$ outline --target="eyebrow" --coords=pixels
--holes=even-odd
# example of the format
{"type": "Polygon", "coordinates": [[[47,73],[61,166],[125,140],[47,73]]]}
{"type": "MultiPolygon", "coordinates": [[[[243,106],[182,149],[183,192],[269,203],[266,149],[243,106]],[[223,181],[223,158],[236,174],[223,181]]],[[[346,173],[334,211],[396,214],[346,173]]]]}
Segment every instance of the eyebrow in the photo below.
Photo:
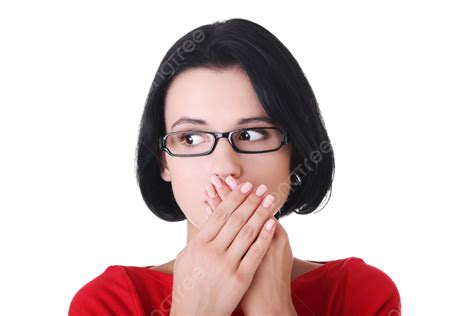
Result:
{"type": "MultiPolygon", "coordinates": [[[[268,117],[264,116],[256,116],[254,117],[244,118],[240,119],[237,123],[237,125],[241,125],[254,122],[264,122],[272,124],[275,124],[274,120],[268,117]]],[[[183,117],[179,119],[171,126],[171,129],[180,124],[189,123],[195,125],[202,125],[207,126],[207,122],[201,119],[198,119],[186,117],[183,117]]]]}

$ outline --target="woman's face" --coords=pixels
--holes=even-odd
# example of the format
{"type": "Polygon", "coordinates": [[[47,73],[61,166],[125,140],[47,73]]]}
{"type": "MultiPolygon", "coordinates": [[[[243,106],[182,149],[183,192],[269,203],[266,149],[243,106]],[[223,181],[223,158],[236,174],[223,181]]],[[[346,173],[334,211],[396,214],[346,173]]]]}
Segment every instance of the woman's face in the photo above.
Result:
{"type": "MultiPolygon", "coordinates": [[[[248,122],[239,126],[238,121],[244,118],[257,117],[269,117],[263,108],[255,92],[247,75],[238,66],[224,69],[214,70],[203,68],[189,69],[177,75],[169,86],[165,99],[165,118],[166,132],[193,130],[203,130],[225,132],[237,129],[251,127],[266,127],[277,126],[265,121],[248,122]],[[207,124],[193,124],[185,121],[174,126],[175,122],[184,117],[202,120],[207,124]]],[[[172,157],[162,151],[161,156],[165,162],[161,174],[162,179],[171,183],[175,199],[177,203],[189,221],[196,227],[201,227],[205,220],[206,193],[205,187],[211,183],[210,178],[214,174],[223,180],[230,174],[241,182],[250,181],[253,185],[253,189],[263,183],[268,187],[267,193],[274,194],[276,210],[281,208],[288,196],[290,189],[290,160],[291,148],[289,144],[283,146],[278,151],[255,154],[236,153],[228,141],[224,138],[219,140],[213,152],[207,156],[189,157],[172,157]]]]}

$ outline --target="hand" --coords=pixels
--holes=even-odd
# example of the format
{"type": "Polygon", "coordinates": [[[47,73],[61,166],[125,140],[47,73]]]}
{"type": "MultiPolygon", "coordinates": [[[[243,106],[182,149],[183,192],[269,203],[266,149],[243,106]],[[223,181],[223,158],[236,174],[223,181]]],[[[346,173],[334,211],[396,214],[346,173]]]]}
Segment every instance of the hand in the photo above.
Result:
{"type": "Polygon", "coordinates": [[[249,287],[253,277],[270,244],[274,231],[258,230],[248,234],[249,230],[245,228],[244,224],[248,219],[253,222],[265,221],[270,215],[271,210],[261,205],[261,198],[251,191],[245,192],[236,190],[227,195],[215,211],[208,219],[193,239],[189,241],[184,249],[178,253],[174,265],[173,292],[171,311],[171,315],[197,314],[201,315],[230,315],[236,307],[249,287]]]}
{"type": "Polygon", "coordinates": [[[289,242],[288,235],[280,223],[276,220],[276,229],[271,244],[257,270],[257,271],[249,288],[241,300],[240,305],[246,315],[297,315],[292,302],[291,295],[291,278],[293,262],[293,256],[289,242]]]}
{"type": "MultiPolygon", "coordinates": [[[[249,288],[240,302],[240,307],[246,315],[261,315],[265,314],[272,315],[280,314],[289,315],[297,315],[292,303],[291,294],[291,276],[293,261],[293,256],[289,242],[288,235],[281,224],[273,217],[274,212],[272,210],[272,217],[275,221],[276,225],[275,232],[269,248],[266,253],[256,272],[249,288]]],[[[221,188],[212,187],[208,187],[207,191],[211,193],[208,203],[212,209],[216,209],[225,197],[231,192],[232,188],[241,183],[238,179],[234,179],[235,183],[231,181],[226,185],[221,188]],[[216,198],[211,198],[212,194],[216,198]]],[[[257,226],[257,231],[261,228],[257,226]]],[[[273,210],[275,205],[272,205],[273,210]]]]}

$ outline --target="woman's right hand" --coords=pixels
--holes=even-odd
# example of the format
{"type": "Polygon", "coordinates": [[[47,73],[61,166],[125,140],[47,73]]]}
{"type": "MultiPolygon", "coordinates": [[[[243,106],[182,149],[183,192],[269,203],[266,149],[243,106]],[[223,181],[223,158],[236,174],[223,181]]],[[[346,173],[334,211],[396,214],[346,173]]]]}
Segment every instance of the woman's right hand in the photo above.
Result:
{"type": "Polygon", "coordinates": [[[240,183],[235,189],[228,193],[193,239],[189,241],[184,249],[178,253],[174,263],[171,315],[197,314],[210,315],[230,315],[235,309],[250,285],[257,269],[270,245],[275,229],[275,224],[269,232],[264,227],[268,219],[273,217],[274,205],[263,207],[262,202],[265,195],[260,196],[256,195],[255,188],[245,193],[240,190],[245,183],[240,183]]]}

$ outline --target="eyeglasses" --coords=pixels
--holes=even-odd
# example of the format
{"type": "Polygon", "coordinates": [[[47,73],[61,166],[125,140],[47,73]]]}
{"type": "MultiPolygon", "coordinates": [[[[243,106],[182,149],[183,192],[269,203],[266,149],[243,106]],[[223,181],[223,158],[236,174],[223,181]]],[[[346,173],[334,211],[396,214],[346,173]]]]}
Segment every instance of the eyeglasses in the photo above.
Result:
{"type": "Polygon", "coordinates": [[[212,153],[216,146],[217,142],[220,138],[227,138],[234,150],[239,153],[244,153],[253,154],[277,151],[284,145],[289,143],[289,136],[287,132],[277,127],[253,127],[226,132],[216,132],[195,130],[169,133],[159,138],[159,149],[166,152],[171,156],[184,157],[204,156],[212,153]]]}

